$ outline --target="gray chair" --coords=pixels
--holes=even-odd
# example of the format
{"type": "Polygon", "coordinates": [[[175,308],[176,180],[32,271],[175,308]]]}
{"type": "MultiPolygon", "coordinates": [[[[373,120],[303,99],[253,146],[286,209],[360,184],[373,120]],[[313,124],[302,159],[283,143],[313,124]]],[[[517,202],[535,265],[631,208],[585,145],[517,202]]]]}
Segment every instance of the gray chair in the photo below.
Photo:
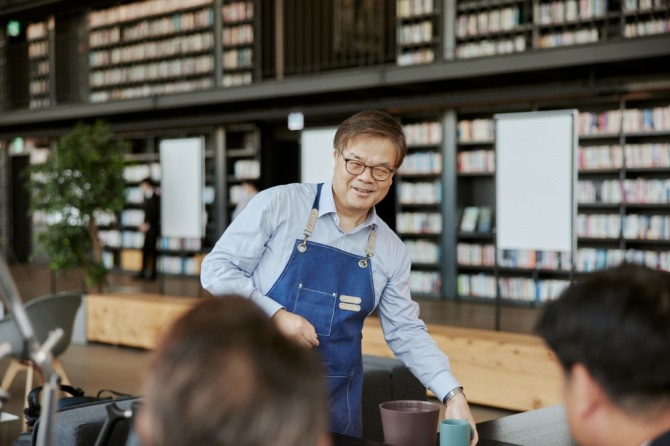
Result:
{"type": "MultiPolygon", "coordinates": [[[[69,385],[69,380],[58,358],[70,346],[75,317],[82,301],[82,293],[69,292],[43,296],[34,299],[27,302],[24,307],[28,317],[32,324],[35,335],[39,342],[43,343],[47,338],[49,333],[56,328],[62,328],[63,334],[52,350],[54,368],[61,378],[61,383],[69,385]]],[[[0,340],[9,341],[12,348],[10,355],[11,360],[0,386],[5,389],[9,388],[17,374],[21,371],[27,371],[24,404],[33,386],[35,366],[23,350],[23,341],[20,336],[12,315],[10,314],[0,320],[0,340]]]]}

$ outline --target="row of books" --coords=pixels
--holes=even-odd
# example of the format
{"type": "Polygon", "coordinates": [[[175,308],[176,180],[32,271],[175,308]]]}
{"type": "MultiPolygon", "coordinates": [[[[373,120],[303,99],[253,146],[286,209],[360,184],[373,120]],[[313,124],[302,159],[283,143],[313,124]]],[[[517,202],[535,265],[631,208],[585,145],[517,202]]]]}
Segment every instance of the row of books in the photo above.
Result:
{"type": "Polygon", "coordinates": [[[49,52],[49,45],[48,41],[33,41],[28,46],[28,57],[31,59],[42,58],[48,56],[49,52]]]}
{"type": "Polygon", "coordinates": [[[667,0],[624,0],[623,5],[624,11],[631,12],[643,11],[655,9],[667,8],[668,4],[667,0]]]}
{"type": "Polygon", "coordinates": [[[576,262],[576,268],[578,271],[589,272],[615,266],[625,261],[627,262],[645,265],[651,268],[670,271],[670,251],[637,250],[633,249],[624,250],[618,249],[579,248],[576,262]]]}
{"type": "Polygon", "coordinates": [[[233,170],[235,178],[240,179],[256,179],[260,177],[260,162],[257,160],[236,160],[233,166],[233,170]]]}
{"type": "Polygon", "coordinates": [[[30,94],[34,96],[48,94],[49,92],[49,79],[39,79],[37,80],[32,80],[29,84],[29,90],[30,94]]]}
{"type": "Polygon", "coordinates": [[[167,274],[190,275],[199,275],[202,259],[198,257],[189,257],[169,256],[160,256],[157,264],[158,270],[167,274]]]}
{"type": "Polygon", "coordinates": [[[53,17],[51,19],[44,21],[32,23],[28,24],[26,28],[26,36],[28,41],[38,40],[47,38],[50,30],[53,29],[54,23],[53,17]]]}
{"type": "Polygon", "coordinates": [[[483,244],[457,243],[457,265],[491,267],[495,265],[495,246],[492,244],[483,244]]]}
{"type": "Polygon", "coordinates": [[[521,25],[521,15],[519,6],[509,7],[468,14],[458,15],[456,23],[456,37],[463,38],[471,36],[476,36],[500,32],[512,31],[521,25]]]}
{"type": "Polygon", "coordinates": [[[253,19],[254,15],[254,6],[253,1],[232,1],[224,4],[222,10],[223,23],[231,23],[249,20],[253,19]]]}
{"type": "Polygon", "coordinates": [[[622,224],[622,217],[618,214],[606,214],[602,215],[596,214],[579,214],[577,224],[578,236],[582,237],[603,238],[618,238],[621,234],[625,239],[632,240],[670,240],[670,216],[662,215],[630,214],[623,216],[623,227],[622,224]]]}
{"type": "Polygon", "coordinates": [[[558,270],[569,271],[571,267],[571,257],[568,252],[533,250],[507,249],[498,250],[498,266],[505,268],[540,269],[541,270],[558,270]]]}
{"type": "Polygon", "coordinates": [[[399,27],[397,35],[397,44],[416,44],[433,41],[433,24],[432,20],[424,20],[417,23],[405,24],[399,27]]]}
{"type": "Polygon", "coordinates": [[[437,264],[440,260],[440,246],[434,242],[426,240],[410,240],[403,240],[407,248],[410,258],[413,263],[432,264],[437,264]]]}
{"type": "Polygon", "coordinates": [[[591,43],[599,41],[599,30],[594,27],[590,28],[570,31],[565,31],[553,33],[545,34],[538,37],[537,44],[537,48],[553,48],[557,47],[582,44],[591,43]]]}
{"type": "Polygon", "coordinates": [[[101,10],[90,12],[88,15],[88,20],[89,28],[103,27],[123,22],[133,21],[152,16],[167,14],[190,8],[195,8],[199,6],[212,5],[212,0],[146,0],[146,1],[130,3],[101,10]]]}
{"type": "Polygon", "coordinates": [[[160,163],[156,162],[151,163],[131,164],[124,166],[124,180],[129,183],[138,183],[145,178],[149,177],[159,182],[161,178],[161,168],[160,163]]]}
{"type": "Polygon", "coordinates": [[[441,289],[441,276],[438,272],[418,271],[410,271],[409,283],[410,289],[412,293],[439,294],[441,289]]]}
{"type": "Polygon", "coordinates": [[[31,61],[30,70],[30,76],[34,78],[35,77],[41,77],[48,76],[50,69],[48,60],[39,60],[35,61],[31,61]]]}
{"type": "Polygon", "coordinates": [[[494,140],[495,126],[493,119],[475,119],[471,120],[462,120],[457,122],[457,141],[466,143],[469,142],[491,142],[494,140]]]}
{"type": "Polygon", "coordinates": [[[459,152],[457,156],[457,171],[460,173],[491,173],[495,171],[495,155],[493,150],[485,150],[472,150],[459,152]]]}
{"type": "Polygon", "coordinates": [[[170,58],[187,55],[190,53],[201,52],[214,48],[214,38],[212,33],[208,32],[170,38],[165,40],[157,41],[152,41],[104,50],[91,51],[89,54],[89,66],[93,67],[106,66],[112,64],[123,64],[133,62],[155,59],[170,58]]]}
{"type": "Polygon", "coordinates": [[[459,230],[463,232],[477,232],[486,233],[491,232],[493,223],[493,213],[492,208],[484,206],[483,207],[469,206],[464,208],[460,219],[459,230]]]}
{"type": "Polygon", "coordinates": [[[435,51],[431,48],[422,48],[424,49],[410,50],[403,50],[397,57],[397,64],[400,66],[412,65],[426,63],[431,63],[435,58],[435,51]]]}
{"type": "Polygon", "coordinates": [[[176,78],[184,76],[213,73],[214,65],[214,58],[210,55],[202,55],[204,56],[182,58],[173,60],[152,62],[125,67],[119,67],[92,71],[89,76],[90,85],[94,88],[98,87],[111,86],[126,83],[135,83],[148,81],[161,80],[169,78],[176,78]]]}
{"type": "Polygon", "coordinates": [[[670,130],[670,106],[658,107],[642,109],[633,108],[624,110],[611,110],[597,113],[591,112],[583,112],[579,113],[578,124],[578,131],[579,135],[594,135],[609,134],[616,135],[622,130],[627,133],[640,132],[665,131],[670,130]]]}
{"type": "Polygon", "coordinates": [[[624,37],[631,38],[670,32],[670,19],[659,18],[632,23],[626,23],[624,30],[624,37]]]}
{"type": "Polygon", "coordinates": [[[434,7],[433,0],[397,0],[396,5],[396,13],[397,17],[402,18],[413,17],[413,16],[430,14],[434,12],[434,7]]]}
{"type": "Polygon", "coordinates": [[[242,73],[224,74],[222,78],[222,87],[230,87],[248,85],[253,82],[253,74],[250,72],[246,72],[242,73]]]}
{"type": "Polygon", "coordinates": [[[145,218],[145,212],[141,209],[124,209],[120,215],[120,222],[122,226],[139,226],[143,223],[145,218]]]}
{"type": "Polygon", "coordinates": [[[637,178],[639,179],[613,180],[591,180],[578,182],[577,193],[578,202],[586,204],[595,203],[609,203],[616,204],[620,203],[639,204],[665,204],[670,203],[670,179],[651,179],[637,178]]]}
{"type": "Polygon", "coordinates": [[[442,156],[441,152],[414,152],[407,155],[404,160],[398,171],[401,174],[439,174],[442,170],[442,156]]]}
{"type": "Polygon", "coordinates": [[[407,146],[418,145],[436,145],[441,143],[443,138],[442,125],[438,122],[420,122],[422,123],[406,124],[402,126],[406,137],[407,146]]]}
{"type": "MultiPolygon", "coordinates": [[[[569,281],[552,279],[536,280],[528,278],[516,277],[504,277],[497,280],[501,298],[508,299],[531,302],[545,302],[554,299],[569,285],[569,281]]],[[[460,296],[469,297],[493,298],[497,296],[495,276],[486,274],[469,275],[471,274],[459,274],[457,277],[457,291],[460,296]]]]}
{"type": "Polygon", "coordinates": [[[93,31],[89,33],[89,45],[93,48],[115,44],[140,41],[145,39],[165,36],[166,37],[179,33],[201,30],[211,30],[213,26],[213,14],[211,9],[205,9],[200,11],[183,13],[168,17],[151,20],[147,20],[125,27],[117,26],[112,28],[93,31]]]}
{"type": "Polygon", "coordinates": [[[253,48],[242,48],[240,49],[235,49],[224,51],[223,56],[223,65],[224,69],[248,68],[252,67],[253,61],[253,48]]]}
{"type": "Polygon", "coordinates": [[[442,214],[433,212],[429,213],[417,212],[406,212],[396,214],[396,229],[399,234],[440,234],[442,231],[442,214]]]}
{"type": "Polygon", "coordinates": [[[553,1],[546,3],[539,3],[534,6],[533,22],[540,25],[557,24],[606,16],[607,12],[607,0],[569,0],[565,1],[553,1]]]}
{"type": "Polygon", "coordinates": [[[398,183],[397,194],[398,201],[403,204],[439,204],[442,200],[442,185],[440,181],[428,182],[412,182],[402,181],[398,183]]]}
{"type": "Polygon", "coordinates": [[[146,84],[121,88],[111,88],[98,91],[94,91],[89,94],[89,101],[92,103],[145,97],[149,96],[189,92],[201,90],[212,89],[214,82],[212,76],[208,76],[203,78],[193,79],[183,79],[158,83],[146,84]]]}
{"type": "Polygon", "coordinates": [[[191,238],[169,237],[161,237],[158,243],[159,248],[163,250],[176,251],[197,251],[201,250],[202,246],[202,240],[199,238],[191,238]]]}
{"type": "Polygon", "coordinates": [[[223,35],[222,40],[223,44],[228,46],[246,44],[252,44],[254,41],[254,30],[253,25],[249,24],[242,24],[244,25],[225,27],[223,30],[223,35]]]}

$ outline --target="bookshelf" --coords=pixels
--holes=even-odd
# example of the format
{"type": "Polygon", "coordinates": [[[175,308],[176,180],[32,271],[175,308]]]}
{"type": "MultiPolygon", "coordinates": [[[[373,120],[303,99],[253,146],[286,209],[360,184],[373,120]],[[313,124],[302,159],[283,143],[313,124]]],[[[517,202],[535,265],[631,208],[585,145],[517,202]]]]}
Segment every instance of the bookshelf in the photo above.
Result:
{"type": "Polygon", "coordinates": [[[396,231],[407,247],[412,261],[412,270],[410,274],[410,287],[413,295],[439,298],[442,294],[442,232],[443,227],[441,206],[443,199],[442,193],[443,187],[441,178],[444,168],[442,151],[443,135],[442,123],[436,118],[428,117],[402,118],[403,128],[407,138],[408,152],[402,165],[395,176],[396,190],[396,231]]]}
{"type": "Polygon", "coordinates": [[[248,85],[254,81],[254,70],[258,57],[256,45],[256,41],[260,41],[259,28],[256,24],[260,15],[253,1],[247,0],[242,1],[236,0],[224,0],[222,8],[222,21],[223,25],[222,44],[223,51],[222,74],[222,87],[228,87],[248,85]]]}
{"type": "Polygon", "coordinates": [[[209,89],[214,86],[214,17],[211,0],[164,1],[148,0],[95,11],[88,13],[89,79],[89,102],[99,102],[209,89]]]}
{"type": "Polygon", "coordinates": [[[396,11],[397,31],[396,35],[397,55],[396,59],[398,65],[410,65],[428,63],[440,58],[441,52],[440,22],[441,14],[439,6],[441,2],[437,0],[396,0],[396,11]]]}
{"type": "Polygon", "coordinates": [[[260,177],[261,162],[260,129],[252,124],[239,124],[225,127],[225,178],[225,189],[227,196],[227,204],[224,217],[224,228],[232,219],[232,214],[239,200],[243,193],[241,183],[245,181],[257,181],[260,177]]]}
{"type": "Polygon", "coordinates": [[[29,84],[29,109],[35,109],[46,108],[51,105],[50,94],[50,57],[52,45],[51,43],[54,26],[54,19],[52,17],[46,20],[29,24],[26,29],[26,33],[28,48],[29,74],[28,72],[29,84]]]}

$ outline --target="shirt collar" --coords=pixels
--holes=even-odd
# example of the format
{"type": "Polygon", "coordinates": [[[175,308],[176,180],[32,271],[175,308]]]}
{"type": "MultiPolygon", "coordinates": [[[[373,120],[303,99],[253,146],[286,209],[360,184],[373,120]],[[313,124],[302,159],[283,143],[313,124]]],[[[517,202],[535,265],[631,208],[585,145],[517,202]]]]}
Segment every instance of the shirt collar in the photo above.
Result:
{"type": "MultiPolygon", "coordinates": [[[[331,214],[334,221],[339,225],[339,218],[336,211],[332,186],[332,177],[323,183],[319,205],[319,217],[326,215],[331,214]]],[[[359,227],[365,227],[372,226],[377,227],[379,218],[376,212],[376,208],[374,206],[365,220],[359,227]]]]}

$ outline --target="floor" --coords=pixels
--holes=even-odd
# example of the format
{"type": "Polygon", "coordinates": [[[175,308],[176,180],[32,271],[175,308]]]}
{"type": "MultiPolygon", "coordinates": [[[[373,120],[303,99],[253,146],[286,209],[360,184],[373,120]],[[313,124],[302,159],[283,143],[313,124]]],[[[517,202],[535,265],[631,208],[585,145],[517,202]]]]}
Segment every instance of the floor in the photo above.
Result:
{"type": "MultiPolygon", "coordinates": [[[[141,379],[149,355],[146,350],[90,343],[86,344],[73,344],[60,358],[71,382],[76,386],[84,389],[87,395],[93,395],[103,388],[135,395],[140,395],[141,379]]],[[[435,300],[417,299],[421,309],[422,318],[429,324],[443,324],[493,330],[496,322],[494,305],[482,303],[465,303],[446,300],[435,300]]],[[[10,271],[24,302],[48,293],[86,289],[82,272],[73,272],[55,278],[46,267],[31,265],[10,265],[10,271]]],[[[207,294],[200,286],[197,278],[160,278],[156,281],[138,281],[126,274],[110,274],[108,290],[145,291],[180,296],[203,296],[207,294]]],[[[525,333],[531,332],[539,309],[520,306],[502,306],[499,315],[499,322],[501,330],[525,333]]],[[[19,374],[8,390],[11,397],[3,411],[19,415],[22,411],[25,374],[19,374]]],[[[10,446],[20,433],[21,427],[20,420],[0,423],[0,446],[10,446]]],[[[477,422],[484,421],[513,413],[505,410],[473,405],[472,410],[477,422]]],[[[0,362],[0,376],[4,376],[9,360],[4,358],[0,362]]]]}

